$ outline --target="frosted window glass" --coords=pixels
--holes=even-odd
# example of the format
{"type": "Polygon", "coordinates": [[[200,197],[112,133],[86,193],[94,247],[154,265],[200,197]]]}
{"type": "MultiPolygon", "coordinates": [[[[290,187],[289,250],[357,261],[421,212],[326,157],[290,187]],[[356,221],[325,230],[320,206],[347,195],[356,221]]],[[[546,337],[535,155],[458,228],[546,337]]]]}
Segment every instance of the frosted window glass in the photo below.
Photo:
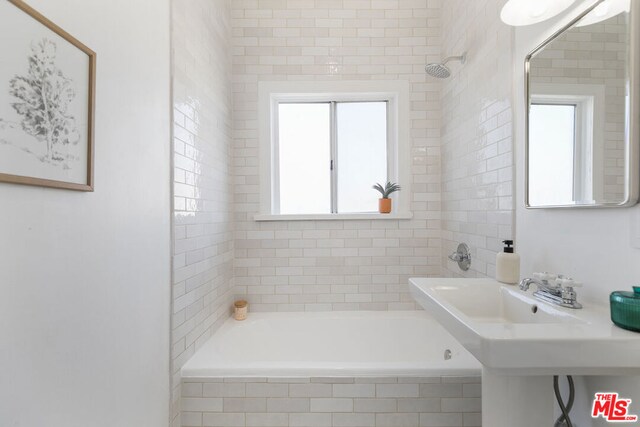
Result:
{"type": "Polygon", "coordinates": [[[387,183],[387,102],[352,102],[337,104],[337,114],[338,208],[338,213],[372,212],[377,211],[379,193],[371,188],[376,182],[387,183]]]}
{"type": "Polygon", "coordinates": [[[279,178],[280,214],[322,214],[331,213],[330,130],[330,103],[317,103],[299,104],[279,104],[279,178]]]}
{"type": "Polygon", "coordinates": [[[573,178],[574,174],[575,119],[576,109],[575,105],[531,104],[530,117],[529,178],[530,204],[535,206],[546,205],[565,205],[570,201],[574,200],[573,178]]]}

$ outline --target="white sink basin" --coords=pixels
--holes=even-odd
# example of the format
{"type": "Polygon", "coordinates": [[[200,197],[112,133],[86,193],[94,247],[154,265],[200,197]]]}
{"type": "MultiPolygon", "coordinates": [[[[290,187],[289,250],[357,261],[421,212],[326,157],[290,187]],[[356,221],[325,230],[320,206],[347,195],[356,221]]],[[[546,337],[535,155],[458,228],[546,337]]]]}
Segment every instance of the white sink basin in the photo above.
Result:
{"type": "Polygon", "coordinates": [[[495,285],[497,282],[484,283],[480,281],[473,281],[452,286],[448,285],[439,285],[430,287],[429,293],[458,311],[467,317],[479,323],[510,323],[517,324],[540,323],[584,323],[585,319],[580,319],[575,313],[563,310],[548,304],[540,304],[530,295],[520,291],[514,286],[495,285]]]}
{"type": "Polygon", "coordinates": [[[594,306],[587,304],[580,310],[560,307],[535,299],[531,292],[520,291],[516,286],[505,285],[491,279],[410,279],[411,292],[420,305],[431,314],[468,350],[486,367],[499,373],[523,375],[584,374],[595,375],[640,374],[640,334],[620,329],[611,323],[607,306],[594,306]]]}

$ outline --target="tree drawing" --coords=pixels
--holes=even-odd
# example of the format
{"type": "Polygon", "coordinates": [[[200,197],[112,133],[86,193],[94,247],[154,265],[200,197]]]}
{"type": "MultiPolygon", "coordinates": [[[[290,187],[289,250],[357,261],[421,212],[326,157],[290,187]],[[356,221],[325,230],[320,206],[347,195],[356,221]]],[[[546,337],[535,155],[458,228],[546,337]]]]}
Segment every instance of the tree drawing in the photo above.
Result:
{"type": "Polygon", "coordinates": [[[76,95],[73,86],[73,81],[65,76],[55,63],[56,57],[56,44],[45,38],[38,42],[33,42],[31,46],[32,53],[28,58],[29,67],[27,75],[14,77],[10,82],[10,94],[20,101],[10,104],[21,117],[20,125],[23,131],[34,137],[40,142],[46,144],[46,154],[42,161],[57,163],[65,161],[69,157],[55,149],[78,143],[80,138],[76,126],[76,120],[68,111],[69,105],[76,95]]]}

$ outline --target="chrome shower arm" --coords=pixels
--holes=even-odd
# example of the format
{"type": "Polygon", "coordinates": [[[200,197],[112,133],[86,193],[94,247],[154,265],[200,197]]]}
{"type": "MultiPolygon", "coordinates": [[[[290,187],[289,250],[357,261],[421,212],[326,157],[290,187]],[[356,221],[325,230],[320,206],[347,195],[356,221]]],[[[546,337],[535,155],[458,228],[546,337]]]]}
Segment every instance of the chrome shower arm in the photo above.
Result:
{"type": "Polygon", "coordinates": [[[443,62],[442,63],[443,65],[448,63],[450,61],[455,60],[460,61],[463,65],[466,61],[466,53],[463,54],[459,56],[452,56],[445,58],[443,62]]]}

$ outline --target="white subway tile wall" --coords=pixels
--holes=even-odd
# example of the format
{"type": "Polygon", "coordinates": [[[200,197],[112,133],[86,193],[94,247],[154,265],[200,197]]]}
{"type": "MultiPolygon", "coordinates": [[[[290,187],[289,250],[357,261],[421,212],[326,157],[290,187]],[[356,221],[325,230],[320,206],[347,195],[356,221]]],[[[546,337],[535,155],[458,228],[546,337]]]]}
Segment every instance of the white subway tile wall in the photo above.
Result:
{"type": "MultiPolygon", "coordinates": [[[[180,367],[229,315],[233,291],[233,248],[232,125],[231,54],[230,4],[228,0],[173,0],[172,5],[173,97],[174,109],[174,181],[173,185],[174,203],[173,225],[174,235],[173,265],[171,370],[172,376],[172,426],[179,426],[180,386],[180,367]]],[[[203,409],[213,409],[206,402],[193,403],[203,409]]]]}
{"type": "Polygon", "coordinates": [[[480,377],[446,377],[318,378],[229,378],[185,379],[182,388],[182,427],[323,427],[427,427],[431,426],[452,427],[472,427],[481,425],[480,377]]]}
{"type": "Polygon", "coordinates": [[[407,279],[412,276],[436,276],[441,274],[440,126],[440,82],[426,78],[424,63],[438,60],[441,52],[440,0],[233,0],[232,5],[233,46],[235,233],[235,293],[249,298],[251,310],[269,311],[414,309],[415,305],[408,292],[407,279]],[[401,166],[411,168],[412,185],[411,204],[413,220],[305,221],[299,222],[256,222],[252,219],[259,209],[258,82],[284,81],[373,80],[407,80],[411,85],[411,164],[401,166]]]}
{"type": "Polygon", "coordinates": [[[468,56],[466,64],[451,63],[452,77],[443,81],[442,96],[442,169],[443,245],[442,262],[444,275],[473,277],[484,276],[495,277],[495,256],[501,249],[501,240],[513,238],[513,188],[512,91],[512,29],[500,21],[500,10],[506,0],[448,0],[442,3],[442,56],[458,55],[467,50],[468,56]],[[472,259],[471,269],[464,273],[446,256],[455,251],[459,242],[465,242],[471,247],[472,259]]]}
{"type": "Polygon", "coordinates": [[[500,239],[512,237],[511,30],[499,23],[499,9],[505,0],[192,0],[173,0],[174,188],[174,268],[172,326],[173,425],[197,426],[362,425],[480,425],[478,381],[434,385],[398,380],[361,384],[361,379],[291,380],[272,384],[268,381],[187,382],[180,391],[179,368],[228,316],[233,295],[246,296],[253,311],[353,310],[414,309],[415,305],[407,290],[408,277],[454,275],[460,271],[444,257],[462,240],[470,244],[474,258],[470,275],[494,275],[494,262],[500,239]],[[411,162],[412,187],[410,220],[386,220],[259,222],[252,220],[259,208],[258,84],[262,81],[395,80],[410,82],[411,162]],[[452,63],[453,77],[443,81],[426,76],[423,65],[468,50],[470,60],[463,67],[452,63]],[[185,398],[183,416],[178,418],[181,393],[185,398]]]}

